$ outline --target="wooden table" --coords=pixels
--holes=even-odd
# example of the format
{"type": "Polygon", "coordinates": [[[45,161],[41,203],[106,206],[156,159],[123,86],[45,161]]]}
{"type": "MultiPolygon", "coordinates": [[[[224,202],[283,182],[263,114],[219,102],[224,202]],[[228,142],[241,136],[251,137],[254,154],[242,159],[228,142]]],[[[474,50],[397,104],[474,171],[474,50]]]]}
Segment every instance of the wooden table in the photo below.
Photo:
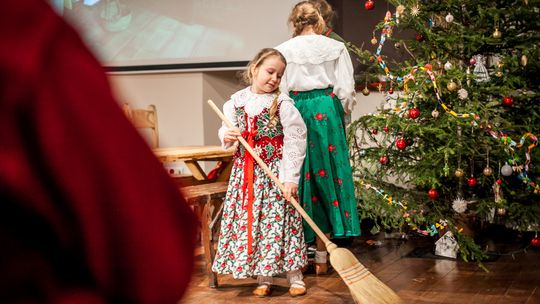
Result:
{"type": "Polygon", "coordinates": [[[206,174],[199,164],[199,161],[223,161],[228,162],[227,166],[218,177],[216,181],[227,181],[229,177],[232,166],[231,160],[235,150],[233,149],[225,150],[220,146],[184,146],[180,147],[160,148],[153,149],[154,153],[161,162],[168,162],[181,161],[185,163],[186,167],[188,168],[195,179],[201,181],[209,179],[206,174]]]}

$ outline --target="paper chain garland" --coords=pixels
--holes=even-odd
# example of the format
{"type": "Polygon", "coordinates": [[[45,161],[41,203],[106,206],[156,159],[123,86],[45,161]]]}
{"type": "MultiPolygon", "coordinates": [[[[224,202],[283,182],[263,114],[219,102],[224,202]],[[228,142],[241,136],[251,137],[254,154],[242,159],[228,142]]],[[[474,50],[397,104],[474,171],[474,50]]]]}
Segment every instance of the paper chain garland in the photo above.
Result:
{"type": "MultiPolygon", "coordinates": [[[[474,113],[457,113],[445,104],[441,98],[434,73],[432,71],[432,67],[429,63],[422,67],[414,66],[409,73],[402,77],[392,75],[381,55],[384,44],[387,38],[391,36],[393,29],[391,22],[393,20],[391,11],[387,11],[384,20],[384,26],[382,30],[378,47],[376,51],[376,58],[380,66],[390,81],[403,82],[405,95],[407,98],[408,90],[407,82],[411,80],[415,81],[414,74],[419,70],[424,71],[429,77],[432,83],[437,102],[443,108],[445,112],[457,118],[473,118],[473,125],[479,125],[475,122],[480,120],[480,116],[474,113]]],[[[535,193],[540,193],[540,186],[530,179],[527,174],[529,164],[531,160],[530,155],[531,150],[538,145],[538,137],[529,132],[523,135],[518,144],[505,133],[488,128],[486,131],[494,138],[500,140],[512,154],[510,161],[513,165],[514,170],[518,172],[518,178],[528,185],[533,188],[535,193]],[[528,147],[526,154],[526,161],[524,165],[518,165],[516,157],[514,157],[514,147],[520,148],[524,145],[526,138],[530,138],[532,142],[528,147]]],[[[406,101],[401,106],[394,109],[398,113],[404,111],[410,102],[406,101]]]]}
{"type": "MultiPolygon", "coordinates": [[[[410,214],[407,210],[406,204],[395,200],[390,196],[384,193],[384,190],[375,187],[370,184],[367,184],[361,181],[361,185],[366,189],[373,190],[375,192],[385,200],[386,200],[389,205],[399,205],[406,221],[409,226],[414,230],[421,234],[426,236],[428,235],[433,236],[441,230],[445,229],[448,225],[447,220],[440,219],[439,222],[430,225],[428,224],[426,229],[421,229],[417,227],[415,223],[411,223],[410,214]]],[[[460,227],[456,227],[458,233],[461,233],[464,229],[460,227]]]]}

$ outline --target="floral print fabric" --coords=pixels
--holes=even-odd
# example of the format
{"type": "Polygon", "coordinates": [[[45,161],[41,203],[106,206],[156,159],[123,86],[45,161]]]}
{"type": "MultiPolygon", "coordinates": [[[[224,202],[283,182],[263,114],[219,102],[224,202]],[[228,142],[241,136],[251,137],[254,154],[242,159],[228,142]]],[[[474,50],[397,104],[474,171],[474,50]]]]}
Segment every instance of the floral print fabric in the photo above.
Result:
{"type": "MultiPolygon", "coordinates": [[[[292,205],[286,202],[277,186],[255,162],[253,179],[254,193],[254,198],[252,206],[252,225],[248,228],[248,210],[247,201],[244,197],[245,174],[245,149],[240,145],[235,157],[224,205],[217,251],[212,268],[214,272],[222,274],[232,274],[234,278],[246,278],[257,275],[272,276],[301,268],[307,263],[307,258],[303,232],[302,218],[292,205]],[[248,230],[252,232],[252,253],[248,254],[248,230]]],[[[251,133],[254,138],[254,148],[272,171],[277,176],[282,155],[283,137],[283,128],[279,122],[275,128],[268,129],[269,116],[268,109],[264,109],[261,113],[248,119],[243,107],[236,107],[235,112],[239,128],[246,137],[251,133]],[[255,121],[256,129],[248,129],[247,120],[255,121]]]]}

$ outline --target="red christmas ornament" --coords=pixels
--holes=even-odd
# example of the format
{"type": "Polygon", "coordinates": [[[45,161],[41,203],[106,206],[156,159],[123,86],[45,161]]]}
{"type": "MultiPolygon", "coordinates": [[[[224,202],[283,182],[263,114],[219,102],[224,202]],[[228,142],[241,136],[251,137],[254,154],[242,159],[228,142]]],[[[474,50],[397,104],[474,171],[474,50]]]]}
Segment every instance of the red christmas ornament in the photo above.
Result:
{"type": "Polygon", "coordinates": [[[417,33],[419,34],[416,34],[416,37],[415,37],[418,42],[421,42],[425,40],[425,36],[421,34],[417,33]]]}
{"type": "Polygon", "coordinates": [[[476,178],[473,176],[471,176],[467,181],[469,187],[474,187],[476,186],[478,182],[476,178]]]}
{"type": "Polygon", "coordinates": [[[513,99],[511,97],[507,96],[505,96],[502,101],[503,105],[508,106],[512,106],[513,104],[513,99]]]}
{"type": "Polygon", "coordinates": [[[389,161],[389,159],[387,155],[384,155],[380,157],[379,162],[383,165],[387,165],[389,161]]]}
{"type": "Polygon", "coordinates": [[[378,129],[373,129],[372,132],[372,134],[377,135],[378,133],[378,129]]]}
{"type": "Polygon", "coordinates": [[[501,185],[502,184],[502,180],[501,179],[497,179],[496,183],[499,185],[501,185]]]}
{"type": "Polygon", "coordinates": [[[367,0],[365,3],[365,9],[368,10],[373,10],[375,6],[375,5],[374,1],[370,0],[367,0]]]}
{"type": "Polygon", "coordinates": [[[400,150],[404,150],[407,146],[407,143],[405,139],[403,138],[398,138],[395,143],[396,147],[400,150]]]}
{"type": "Polygon", "coordinates": [[[383,128],[383,129],[385,132],[389,132],[389,128],[390,127],[386,126],[384,127],[383,128]]]}
{"type": "Polygon", "coordinates": [[[417,108],[413,108],[409,110],[409,116],[411,119],[415,119],[419,117],[421,113],[419,109],[417,108]]]}
{"type": "Polygon", "coordinates": [[[540,240],[535,234],[535,237],[530,241],[532,242],[530,242],[532,246],[536,247],[540,247],[540,240]]]}
{"type": "Polygon", "coordinates": [[[437,189],[433,188],[428,191],[428,197],[433,200],[437,199],[439,194],[438,193],[437,189]]]}
{"type": "Polygon", "coordinates": [[[393,92],[394,92],[392,88],[391,88],[388,90],[388,94],[393,94],[393,92]]]}
{"type": "Polygon", "coordinates": [[[472,65],[475,65],[476,64],[476,60],[473,56],[473,58],[471,58],[469,62],[471,66],[472,65]]]}

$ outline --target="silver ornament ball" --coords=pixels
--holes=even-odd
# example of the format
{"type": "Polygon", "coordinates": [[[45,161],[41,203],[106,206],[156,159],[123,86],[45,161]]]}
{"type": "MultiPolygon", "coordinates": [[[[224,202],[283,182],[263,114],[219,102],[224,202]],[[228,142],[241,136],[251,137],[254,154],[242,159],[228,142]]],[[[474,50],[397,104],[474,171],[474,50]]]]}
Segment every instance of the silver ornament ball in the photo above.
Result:
{"type": "Polygon", "coordinates": [[[506,163],[501,169],[501,174],[504,176],[508,176],[512,175],[513,171],[512,167],[506,163]]]}
{"type": "Polygon", "coordinates": [[[453,22],[454,18],[454,16],[453,15],[449,13],[449,14],[445,16],[445,18],[446,22],[450,23],[453,22]]]}

